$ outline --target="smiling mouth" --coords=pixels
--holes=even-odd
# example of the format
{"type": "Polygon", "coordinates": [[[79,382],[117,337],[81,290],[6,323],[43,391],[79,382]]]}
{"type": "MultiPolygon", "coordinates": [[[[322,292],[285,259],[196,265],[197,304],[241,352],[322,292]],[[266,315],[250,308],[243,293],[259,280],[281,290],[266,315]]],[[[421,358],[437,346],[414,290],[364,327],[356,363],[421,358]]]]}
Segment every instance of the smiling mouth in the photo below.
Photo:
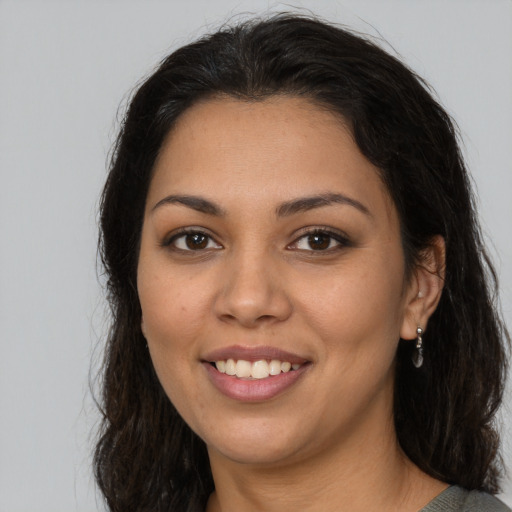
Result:
{"type": "Polygon", "coordinates": [[[250,347],[239,345],[231,345],[206,354],[202,361],[211,382],[218,391],[229,398],[240,402],[255,403],[261,403],[275,398],[294,386],[301,381],[308,372],[314,362],[305,357],[270,346],[258,346],[250,347]]]}
{"type": "Polygon", "coordinates": [[[263,359],[255,361],[250,361],[242,359],[237,360],[230,358],[229,359],[216,361],[209,363],[213,366],[221,373],[241,379],[256,380],[263,379],[298,370],[304,363],[292,363],[288,361],[282,361],[277,359],[267,360],[263,359]]]}

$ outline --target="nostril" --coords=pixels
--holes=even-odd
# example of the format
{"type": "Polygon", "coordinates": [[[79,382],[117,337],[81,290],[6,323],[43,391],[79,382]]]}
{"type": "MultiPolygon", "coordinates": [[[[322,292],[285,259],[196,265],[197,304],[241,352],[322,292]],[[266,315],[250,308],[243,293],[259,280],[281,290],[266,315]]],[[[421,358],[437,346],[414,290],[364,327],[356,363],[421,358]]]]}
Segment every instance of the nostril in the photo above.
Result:
{"type": "Polygon", "coordinates": [[[253,279],[249,282],[240,278],[236,280],[232,275],[226,286],[215,299],[214,307],[215,313],[221,321],[238,323],[246,327],[253,327],[287,319],[290,315],[292,310],[291,303],[284,291],[276,282],[269,282],[268,277],[260,276],[259,280],[253,279]],[[255,285],[256,280],[259,284],[255,285]]]}

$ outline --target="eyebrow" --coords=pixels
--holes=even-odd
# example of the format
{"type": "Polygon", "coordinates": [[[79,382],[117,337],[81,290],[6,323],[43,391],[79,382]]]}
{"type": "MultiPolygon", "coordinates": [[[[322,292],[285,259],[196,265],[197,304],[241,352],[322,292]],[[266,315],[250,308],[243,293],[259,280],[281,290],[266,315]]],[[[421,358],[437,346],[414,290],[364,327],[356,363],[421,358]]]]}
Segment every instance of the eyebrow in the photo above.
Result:
{"type": "MultiPolygon", "coordinates": [[[[352,206],[366,215],[372,216],[368,208],[358,201],[342,194],[334,193],[328,193],[295,199],[281,204],[276,210],[277,217],[287,217],[299,213],[335,204],[339,204],[352,206]]],[[[225,216],[226,212],[222,208],[211,201],[198,196],[184,195],[169,195],[156,203],[151,212],[165,205],[172,204],[180,204],[204,214],[215,216],[225,216]]]]}
{"type": "Polygon", "coordinates": [[[372,217],[372,216],[368,208],[358,201],[342,194],[334,193],[327,193],[308,197],[300,198],[283,203],[276,210],[277,217],[285,217],[293,215],[297,213],[308,211],[317,208],[328,206],[335,204],[350,205],[366,215],[372,217]]]}
{"type": "Polygon", "coordinates": [[[169,195],[156,203],[156,205],[152,208],[152,212],[164,205],[173,204],[180,204],[197,211],[208,215],[217,216],[224,216],[225,212],[224,210],[209,200],[197,196],[183,195],[169,195]]]}

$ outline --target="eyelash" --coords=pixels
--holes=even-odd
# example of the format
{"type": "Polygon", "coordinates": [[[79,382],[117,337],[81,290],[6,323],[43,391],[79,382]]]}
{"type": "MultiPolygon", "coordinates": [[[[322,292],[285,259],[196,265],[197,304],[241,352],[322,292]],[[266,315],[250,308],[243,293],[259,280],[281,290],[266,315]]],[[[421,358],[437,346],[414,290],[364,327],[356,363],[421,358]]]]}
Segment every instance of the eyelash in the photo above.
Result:
{"type": "Polygon", "coordinates": [[[301,235],[287,247],[297,247],[298,250],[306,252],[317,253],[330,253],[345,247],[350,247],[352,244],[349,238],[343,233],[336,230],[336,231],[330,228],[315,227],[317,228],[305,228],[301,235]],[[298,249],[298,245],[300,241],[305,240],[309,245],[311,242],[311,238],[316,236],[325,237],[328,241],[328,246],[324,248],[315,250],[316,249],[298,249]],[[335,246],[331,246],[333,242],[335,242],[335,246]]]}
{"type": "Polygon", "coordinates": [[[162,246],[169,247],[173,250],[184,252],[201,252],[207,249],[212,249],[212,247],[208,247],[212,241],[216,245],[215,250],[222,247],[216,242],[215,242],[213,237],[204,231],[199,229],[191,228],[184,228],[175,233],[171,236],[162,243],[162,246]],[[189,249],[181,248],[176,246],[176,242],[182,237],[185,241],[187,236],[195,236],[193,235],[204,237],[207,241],[207,246],[196,249],[187,248],[189,249]]]}
{"type": "MultiPolygon", "coordinates": [[[[317,227],[315,228],[305,228],[299,237],[298,237],[286,248],[295,249],[305,252],[318,253],[330,253],[344,247],[350,247],[352,244],[348,237],[341,232],[335,231],[331,228],[323,228],[317,227]],[[309,245],[311,242],[311,238],[316,236],[319,237],[325,237],[328,241],[328,246],[320,249],[300,249],[298,246],[300,241],[305,240],[309,245]],[[335,242],[334,246],[331,245],[335,242]]],[[[212,236],[202,230],[193,228],[184,228],[167,239],[161,245],[165,247],[169,247],[173,250],[184,253],[189,252],[202,252],[209,249],[219,250],[223,247],[216,242],[212,236]],[[195,236],[203,237],[206,241],[206,246],[194,249],[178,247],[176,243],[179,239],[183,238],[186,244],[186,236],[195,236]],[[216,247],[208,247],[212,242],[216,247]]]]}

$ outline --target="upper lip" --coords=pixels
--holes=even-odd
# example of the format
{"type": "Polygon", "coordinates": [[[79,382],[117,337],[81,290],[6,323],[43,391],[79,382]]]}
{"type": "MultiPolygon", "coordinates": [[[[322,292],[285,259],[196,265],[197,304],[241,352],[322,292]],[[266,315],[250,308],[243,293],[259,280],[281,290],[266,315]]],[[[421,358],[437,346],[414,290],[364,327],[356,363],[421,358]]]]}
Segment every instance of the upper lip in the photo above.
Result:
{"type": "Polygon", "coordinates": [[[202,358],[204,361],[211,362],[228,359],[253,361],[264,360],[276,360],[289,362],[293,364],[302,364],[307,362],[307,359],[299,355],[270,346],[264,346],[246,347],[239,345],[235,345],[218,349],[207,354],[202,358]]]}

